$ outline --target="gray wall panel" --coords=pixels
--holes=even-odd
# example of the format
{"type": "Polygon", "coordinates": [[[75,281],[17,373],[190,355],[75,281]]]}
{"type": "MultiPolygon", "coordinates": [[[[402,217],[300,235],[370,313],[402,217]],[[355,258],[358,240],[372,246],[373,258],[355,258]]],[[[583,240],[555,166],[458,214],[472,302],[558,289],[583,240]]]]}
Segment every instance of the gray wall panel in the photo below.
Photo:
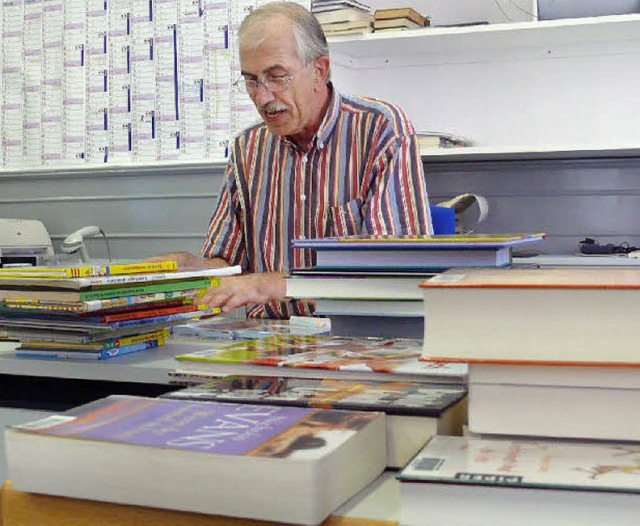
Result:
{"type": "MultiPolygon", "coordinates": [[[[65,236],[84,225],[94,224],[102,227],[109,236],[112,256],[117,259],[139,258],[170,251],[182,250],[198,252],[202,244],[207,225],[224,179],[224,166],[199,164],[165,167],[86,170],[71,172],[29,172],[22,174],[0,174],[0,217],[37,218],[45,223],[57,247],[65,236]]],[[[490,205],[489,219],[481,230],[485,232],[522,231],[547,233],[547,242],[536,247],[544,253],[573,254],[579,241],[587,236],[606,242],[640,244],[640,158],[621,159],[592,159],[552,161],[516,161],[429,163],[425,166],[432,203],[436,203],[463,192],[475,192],[486,196],[490,205]]],[[[86,241],[91,255],[100,258],[105,256],[104,244],[100,238],[86,241]]],[[[467,223],[471,224],[477,211],[470,211],[467,223]]]]}
{"type": "MultiPolygon", "coordinates": [[[[99,225],[108,236],[112,257],[116,259],[132,259],[172,251],[185,251],[198,252],[202,245],[207,226],[224,179],[224,164],[195,164],[194,165],[118,168],[50,172],[40,171],[4,174],[0,175],[0,217],[40,219],[48,229],[57,251],[61,242],[68,234],[86,225],[99,225]]],[[[90,256],[97,258],[107,257],[104,242],[98,238],[86,241],[90,256]]]]}

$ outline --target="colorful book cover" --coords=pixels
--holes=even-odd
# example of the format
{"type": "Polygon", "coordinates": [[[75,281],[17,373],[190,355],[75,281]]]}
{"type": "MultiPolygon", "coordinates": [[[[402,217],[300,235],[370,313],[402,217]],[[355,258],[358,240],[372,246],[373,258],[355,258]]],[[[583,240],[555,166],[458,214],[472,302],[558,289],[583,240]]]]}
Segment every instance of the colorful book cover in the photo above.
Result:
{"type": "Polygon", "coordinates": [[[59,437],[151,447],[194,451],[224,455],[308,459],[318,458],[337,447],[358,431],[382,416],[378,413],[348,412],[292,407],[242,404],[229,404],[120,396],[111,396],[71,411],[14,427],[22,432],[59,437]]]}
{"type": "Polygon", "coordinates": [[[63,313],[79,314],[100,311],[108,311],[146,304],[156,304],[168,301],[186,301],[194,299],[203,289],[198,288],[179,291],[172,291],[121,297],[107,299],[84,301],[46,301],[35,299],[28,300],[24,299],[0,300],[0,312],[11,312],[18,311],[38,313],[48,313],[52,314],[63,313]]]}
{"type": "Polygon", "coordinates": [[[225,339],[229,340],[266,338],[275,334],[323,334],[328,335],[330,331],[330,319],[295,316],[288,320],[250,319],[237,319],[219,318],[202,320],[174,326],[173,333],[177,336],[188,336],[206,339],[225,339]]]}
{"type": "Polygon", "coordinates": [[[74,302],[107,299],[144,294],[152,294],[160,292],[170,292],[194,289],[203,289],[218,286],[220,280],[216,278],[171,282],[162,282],[136,286],[129,286],[82,291],[66,290],[28,290],[24,289],[16,290],[10,290],[4,289],[0,290],[0,299],[9,300],[32,300],[55,301],[70,301],[74,302]]]}
{"type": "Polygon", "coordinates": [[[423,416],[436,416],[466,395],[466,388],[462,386],[449,386],[397,381],[385,382],[372,382],[331,379],[310,379],[277,377],[230,376],[162,395],[167,398],[243,403],[259,403],[305,407],[315,407],[333,409],[382,411],[388,414],[423,416]]]}
{"type": "Polygon", "coordinates": [[[281,334],[262,339],[230,342],[221,342],[210,349],[202,350],[177,356],[175,360],[182,361],[246,364],[278,367],[389,373],[416,374],[421,375],[462,376],[466,375],[466,366],[462,364],[448,364],[419,361],[423,346],[421,340],[399,338],[395,339],[352,337],[298,336],[281,334]]]}
{"type": "Polygon", "coordinates": [[[399,477],[402,482],[434,482],[496,486],[504,486],[640,493],[640,444],[599,443],[514,439],[493,439],[469,437],[436,436],[426,445],[401,473],[399,477]]]}
{"type": "Polygon", "coordinates": [[[31,349],[27,347],[21,347],[16,350],[15,356],[21,358],[67,359],[70,360],[103,360],[112,358],[123,355],[129,354],[164,345],[164,339],[157,339],[143,342],[120,346],[109,349],[96,351],[88,351],[69,349],[68,350],[51,348],[49,349],[45,348],[31,349]]]}
{"type": "Polygon", "coordinates": [[[164,261],[162,262],[148,262],[86,266],[56,267],[35,266],[33,267],[17,267],[0,268],[0,278],[12,278],[29,277],[45,279],[52,278],[61,278],[84,277],[117,275],[143,273],[164,272],[177,270],[178,266],[175,261],[164,261]]]}
{"type": "Polygon", "coordinates": [[[163,343],[169,336],[169,329],[165,328],[146,333],[108,340],[102,342],[81,344],[61,343],[49,341],[25,340],[16,350],[32,350],[45,349],[68,350],[93,351],[104,351],[130,345],[155,340],[161,340],[163,343]]]}

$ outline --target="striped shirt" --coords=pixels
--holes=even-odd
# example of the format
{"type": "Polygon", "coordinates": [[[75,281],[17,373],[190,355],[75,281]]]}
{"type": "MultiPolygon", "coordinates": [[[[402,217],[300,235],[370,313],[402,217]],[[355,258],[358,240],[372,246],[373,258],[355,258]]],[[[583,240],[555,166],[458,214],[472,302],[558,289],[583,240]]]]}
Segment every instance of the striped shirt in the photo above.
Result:
{"type": "MultiPolygon", "coordinates": [[[[211,220],[202,253],[204,257],[219,257],[250,272],[285,272],[292,269],[312,267],[315,263],[312,251],[291,248],[291,239],[368,234],[416,235],[432,233],[423,167],[412,124],[398,107],[374,99],[341,95],[332,87],[331,102],[308,152],[300,150],[289,138],[272,134],[264,123],[249,128],[236,138],[229,159],[226,182],[211,220]]],[[[287,318],[292,315],[311,315],[312,307],[308,302],[292,301],[253,306],[248,309],[248,317],[287,318]]]]}

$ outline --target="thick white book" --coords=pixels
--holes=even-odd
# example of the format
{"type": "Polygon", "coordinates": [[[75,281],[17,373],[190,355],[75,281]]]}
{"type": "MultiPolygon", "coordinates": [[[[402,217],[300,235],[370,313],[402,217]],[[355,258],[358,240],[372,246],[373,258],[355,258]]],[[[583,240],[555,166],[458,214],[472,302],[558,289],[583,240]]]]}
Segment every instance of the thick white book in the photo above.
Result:
{"type": "Polygon", "coordinates": [[[9,476],[15,490],[61,496],[211,514],[309,525],[318,524],[341,505],[377,478],[384,468],[386,459],[385,418],[383,413],[174,400],[137,397],[111,396],[68,412],[21,425],[11,426],[6,433],[6,452],[9,476]]]}
{"type": "Polygon", "coordinates": [[[640,369],[632,367],[586,367],[559,365],[539,366],[533,365],[486,364],[474,363],[469,366],[469,429],[472,433],[588,439],[619,440],[637,440],[640,436],[640,421],[637,417],[637,409],[640,405],[640,369]]]}
{"type": "Polygon", "coordinates": [[[640,515],[640,445],[626,443],[596,443],[438,436],[433,438],[399,475],[401,486],[401,510],[400,523],[407,526],[441,526],[450,525],[481,526],[600,526],[607,524],[618,526],[637,526],[640,515]]]}
{"type": "Polygon", "coordinates": [[[514,269],[452,269],[422,283],[425,309],[424,342],[424,358],[432,360],[475,362],[594,365],[640,365],[640,356],[633,332],[640,314],[640,273],[633,269],[617,268],[558,268],[514,269]]]}

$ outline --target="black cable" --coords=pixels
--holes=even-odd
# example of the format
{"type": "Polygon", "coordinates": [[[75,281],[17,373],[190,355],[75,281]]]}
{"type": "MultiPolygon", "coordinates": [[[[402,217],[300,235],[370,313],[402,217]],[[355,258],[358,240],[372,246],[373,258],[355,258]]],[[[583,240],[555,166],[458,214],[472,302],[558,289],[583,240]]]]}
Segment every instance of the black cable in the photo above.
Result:
{"type": "Polygon", "coordinates": [[[103,229],[99,227],[99,230],[104,239],[106,247],[107,253],[107,259],[109,263],[111,262],[111,258],[109,242],[107,237],[106,234],[103,229]]]}

